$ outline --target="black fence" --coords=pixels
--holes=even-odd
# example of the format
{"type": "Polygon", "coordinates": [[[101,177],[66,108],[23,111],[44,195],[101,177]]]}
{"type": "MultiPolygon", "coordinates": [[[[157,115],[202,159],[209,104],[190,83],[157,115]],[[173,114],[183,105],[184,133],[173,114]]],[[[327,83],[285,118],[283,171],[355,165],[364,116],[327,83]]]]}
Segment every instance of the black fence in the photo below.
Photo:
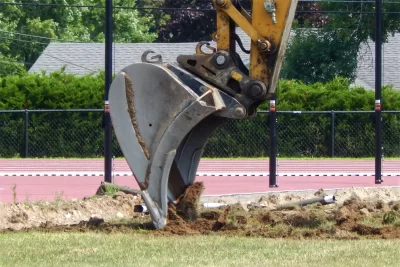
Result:
{"type": "MultiPolygon", "coordinates": [[[[104,157],[104,130],[102,126],[103,110],[97,109],[87,110],[42,110],[0,111],[0,157],[25,157],[44,158],[48,157],[83,158],[104,157]]],[[[277,111],[277,143],[279,157],[375,157],[375,116],[374,111],[311,111],[307,112],[285,111],[277,111]]],[[[204,157],[269,157],[269,128],[268,111],[261,111],[254,118],[243,120],[230,120],[217,129],[208,141],[204,153],[204,157]]],[[[383,149],[385,157],[400,157],[400,111],[386,111],[382,113],[383,121],[383,149]]],[[[123,156],[114,133],[112,139],[112,150],[115,157],[123,156]]]]}

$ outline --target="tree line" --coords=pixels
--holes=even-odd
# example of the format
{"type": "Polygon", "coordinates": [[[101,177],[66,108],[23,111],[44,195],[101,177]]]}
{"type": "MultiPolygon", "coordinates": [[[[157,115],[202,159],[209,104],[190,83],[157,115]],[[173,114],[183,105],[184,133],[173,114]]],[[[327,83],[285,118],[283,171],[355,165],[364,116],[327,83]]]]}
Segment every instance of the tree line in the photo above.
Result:
{"type": "MultiPolygon", "coordinates": [[[[293,28],[295,33],[289,45],[282,72],[282,78],[300,80],[306,83],[325,82],[339,76],[354,80],[357,66],[357,56],[363,43],[375,37],[374,29],[375,21],[373,3],[355,0],[326,2],[299,2],[293,28]]],[[[65,0],[62,6],[58,0],[41,0],[40,5],[18,4],[25,1],[13,0],[8,4],[0,5],[0,59],[1,63],[0,76],[25,73],[40,55],[49,42],[104,42],[104,8],[91,8],[91,6],[104,7],[105,0],[65,0]]],[[[114,0],[113,37],[115,42],[194,42],[211,39],[211,35],[215,30],[215,14],[211,0],[181,0],[177,1],[167,0],[162,1],[144,0],[114,0]]],[[[400,4],[395,2],[383,3],[383,41],[387,41],[388,36],[397,32],[400,27],[400,4]]],[[[241,0],[243,8],[250,9],[250,0],[241,0]]]]}

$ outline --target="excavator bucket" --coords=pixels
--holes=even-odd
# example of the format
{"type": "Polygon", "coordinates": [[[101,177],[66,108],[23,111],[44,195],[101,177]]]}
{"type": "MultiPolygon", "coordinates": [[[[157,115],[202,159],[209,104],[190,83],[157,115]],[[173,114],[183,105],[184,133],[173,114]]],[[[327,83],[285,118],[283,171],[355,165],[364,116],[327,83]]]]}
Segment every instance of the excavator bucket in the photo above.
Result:
{"type": "Polygon", "coordinates": [[[187,186],[194,182],[199,161],[202,155],[204,144],[211,133],[227,118],[237,118],[244,117],[244,107],[236,100],[212,86],[203,82],[187,72],[172,64],[162,65],[146,63],[131,64],[122,70],[113,81],[109,94],[110,112],[114,130],[122,151],[141,189],[142,196],[151,215],[156,228],[162,228],[166,225],[167,207],[168,202],[173,202],[183,193],[187,186]]]}
{"type": "Polygon", "coordinates": [[[154,225],[158,230],[167,224],[168,204],[175,202],[195,180],[200,159],[207,140],[214,130],[228,119],[244,119],[255,115],[257,106],[269,99],[273,98],[281,64],[285,51],[288,34],[294,16],[297,0],[252,0],[254,17],[251,21],[240,5],[240,1],[226,0],[214,0],[217,12],[217,32],[213,35],[218,47],[212,53],[206,54],[200,49],[205,45],[211,49],[210,43],[200,42],[194,55],[180,55],[175,63],[163,63],[160,55],[156,61],[146,59],[152,51],[145,52],[142,57],[142,63],[131,64],[120,71],[113,81],[109,91],[110,114],[113,127],[121,149],[141,190],[142,197],[151,216],[154,225]],[[251,37],[252,42],[251,47],[250,64],[248,69],[233,48],[237,38],[235,31],[235,23],[251,37]],[[275,2],[280,2],[275,9],[275,2]],[[264,16],[265,21],[260,20],[264,16]]]}

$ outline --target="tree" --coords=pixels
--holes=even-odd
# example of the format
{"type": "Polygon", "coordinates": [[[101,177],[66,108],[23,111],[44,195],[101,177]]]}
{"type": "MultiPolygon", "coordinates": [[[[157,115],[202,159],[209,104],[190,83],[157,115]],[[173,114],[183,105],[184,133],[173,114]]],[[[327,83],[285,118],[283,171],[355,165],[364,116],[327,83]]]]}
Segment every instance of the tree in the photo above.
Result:
{"type": "Polygon", "coordinates": [[[10,75],[19,75],[26,74],[26,70],[24,64],[17,62],[17,61],[10,58],[4,58],[4,57],[0,55],[0,77],[4,77],[10,75]]]}
{"type": "Polygon", "coordinates": [[[281,78],[300,80],[306,83],[326,82],[330,81],[336,77],[346,77],[352,82],[356,78],[357,58],[358,52],[360,47],[360,43],[355,36],[348,35],[346,30],[341,29],[331,30],[319,29],[301,28],[295,30],[291,41],[286,52],[285,59],[281,74],[281,78]]]}
{"type": "MultiPolygon", "coordinates": [[[[319,3],[321,10],[333,10],[337,12],[345,12],[343,13],[337,13],[329,14],[329,19],[326,25],[328,29],[346,29],[348,33],[355,36],[360,42],[364,42],[370,39],[375,41],[375,2],[373,1],[366,3],[362,0],[343,0],[346,1],[337,3],[333,2],[329,2],[319,3]]],[[[395,1],[383,2],[382,11],[383,28],[382,29],[383,37],[382,41],[386,42],[389,35],[400,31],[400,17],[398,13],[400,12],[400,1],[395,1]]]]}
{"type": "MultiPolygon", "coordinates": [[[[315,10],[335,11],[337,13],[330,13],[326,14],[326,18],[322,17],[323,21],[309,17],[305,19],[298,19],[294,36],[289,46],[286,55],[281,77],[289,79],[296,79],[307,83],[322,82],[326,82],[338,76],[347,77],[352,83],[356,76],[357,64],[361,45],[369,40],[375,41],[375,27],[374,4],[351,0],[347,2],[320,2],[315,6],[315,10]]],[[[400,27],[400,17],[396,14],[383,14],[383,36],[382,41],[386,42],[389,35],[397,32],[400,27]]],[[[396,3],[383,4],[383,12],[400,12],[400,2],[396,3]]]]}
{"type": "Polygon", "coordinates": [[[139,14],[143,17],[145,17],[149,16],[153,18],[153,23],[150,27],[149,30],[152,32],[156,32],[158,33],[163,26],[164,26],[170,21],[171,17],[171,12],[165,11],[160,8],[165,7],[165,1],[144,0],[140,0],[135,2],[135,6],[138,10],[139,14]]]}
{"type": "Polygon", "coordinates": [[[157,42],[197,42],[207,40],[211,40],[211,35],[216,29],[215,11],[200,11],[203,9],[213,9],[213,1],[197,0],[181,0],[179,1],[165,0],[163,7],[170,8],[189,9],[187,10],[182,10],[168,11],[170,18],[168,22],[163,26],[161,28],[158,34],[157,42]],[[199,12],[195,9],[200,9],[199,12]]]}
{"type": "MultiPolygon", "coordinates": [[[[36,5],[0,5],[0,39],[2,39],[0,47],[0,54],[4,60],[8,58],[14,60],[21,62],[26,62],[25,67],[29,68],[30,64],[34,63],[49,42],[58,39],[71,41],[90,42],[104,42],[104,20],[105,12],[104,8],[74,7],[34,6],[36,5]],[[45,38],[39,38],[34,36],[41,36],[45,38]]],[[[151,15],[142,17],[137,10],[132,9],[114,8],[114,23],[114,42],[151,42],[156,38],[157,34],[148,30],[154,23],[151,15]]],[[[105,0],[69,0],[61,2],[65,5],[105,6],[105,0]]],[[[129,6],[134,7],[135,0],[113,0],[114,6],[129,6]]],[[[41,0],[39,4],[60,4],[59,0],[41,0]]],[[[23,2],[20,0],[10,0],[18,3],[23,2]]]]}
{"type": "MultiPolygon", "coordinates": [[[[201,10],[215,9],[211,0],[182,0],[178,1],[166,0],[161,7],[170,8],[191,9],[187,11],[185,10],[167,11],[170,16],[170,20],[160,29],[157,41],[162,42],[197,42],[207,40],[211,40],[211,36],[214,31],[216,31],[216,15],[215,11],[203,11],[201,10]],[[199,8],[199,12],[195,10],[199,8]]],[[[301,23],[307,21],[307,22],[312,21],[314,26],[319,26],[324,24],[326,20],[326,15],[322,14],[315,14],[301,13],[296,15],[296,19],[301,23]]],[[[297,10],[318,10],[318,7],[316,3],[308,2],[299,2],[297,10]]],[[[240,3],[245,10],[246,10],[251,14],[251,0],[241,0],[240,3]]]]}

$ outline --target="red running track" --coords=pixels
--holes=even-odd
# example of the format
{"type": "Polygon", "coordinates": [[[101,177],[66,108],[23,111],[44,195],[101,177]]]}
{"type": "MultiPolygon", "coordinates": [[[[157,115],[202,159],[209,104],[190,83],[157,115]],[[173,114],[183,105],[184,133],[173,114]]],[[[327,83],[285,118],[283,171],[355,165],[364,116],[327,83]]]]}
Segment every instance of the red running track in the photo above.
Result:
{"type": "MultiPolygon", "coordinates": [[[[400,186],[400,175],[385,177],[384,183],[380,185],[374,185],[374,176],[279,176],[279,188],[268,188],[268,177],[250,176],[198,176],[196,181],[203,181],[205,186],[205,195],[234,194],[294,190],[312,190],[353,187],[394,186],[400,186]]],[[[93,195],[104,178],[100,176],[0,176],[0,201],[5,202],[13,201],[14,196],[12,188],[16,184],[16,201],[54,200],[57,195],[61,195],[65,199],[80,198],[93,195]]],[[[54,171],[71,172],[101,172],[103,167],[103,160],[0,160],[0,172],[9,174],[20,172],[30,173],[35,172],[50,172],[54,171]]],[[[364,173],[374,173],[374,161],[368,161],[314,160],[304,161],[286,161],[280,161],[279,174],[290,173],[309,173],[313,172],[326,173],[364,173]]],[[[268,161],[232,161],[202,161],[198,172],[268,172],[268,161]]],[[[385,161],[383,173],[400,173],[400,161],[385,161]]],[[[123,185],[138,188],[133,176],[116,176],[114,182],[123,185]]],[[[115,160],[115,171],[130,171],[124,160],[115,160]]]]}

